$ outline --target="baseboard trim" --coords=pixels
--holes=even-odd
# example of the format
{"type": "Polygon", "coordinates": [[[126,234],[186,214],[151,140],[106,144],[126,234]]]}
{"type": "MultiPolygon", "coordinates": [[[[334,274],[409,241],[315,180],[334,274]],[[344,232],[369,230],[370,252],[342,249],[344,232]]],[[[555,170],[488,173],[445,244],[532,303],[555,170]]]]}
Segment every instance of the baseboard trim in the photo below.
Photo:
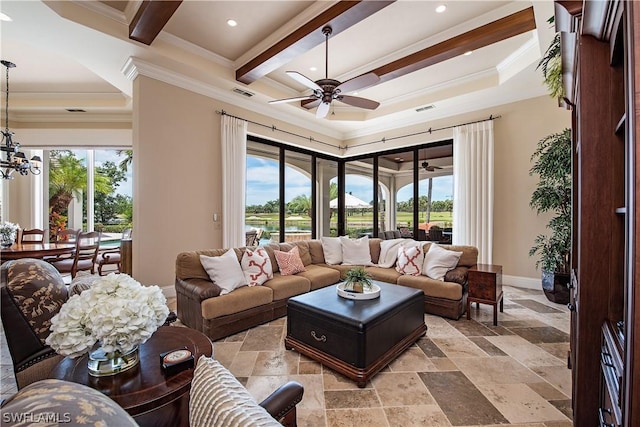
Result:
{"type": "Polygon", "coordinates": [[[517,287],[530,289],[541,290],[542,288],[541,278],[533,278],[518,276],[503,275],[503,284],[512,286],[517,287]]]}

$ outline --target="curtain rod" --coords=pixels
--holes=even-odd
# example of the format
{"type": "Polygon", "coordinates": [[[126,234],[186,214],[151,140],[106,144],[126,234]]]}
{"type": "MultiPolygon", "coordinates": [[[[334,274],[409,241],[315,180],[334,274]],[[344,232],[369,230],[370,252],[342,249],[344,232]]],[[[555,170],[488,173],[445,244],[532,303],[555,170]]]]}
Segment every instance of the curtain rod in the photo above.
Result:
{"type": "Polygon", "coordinates": [[[488,119],[483,119],[464,123],[460,124],[447,126],[435,129],[430,128],[424,131],[388,138],[383,137],[379,140],[367,142],[351,145],[344,147],[345,151],[351,148],[379,143],[380,142],[385,143],[389,141],[410,137],[434,132],[471,124],[480,123],[486,121],[490,121],[501,118],[501,116],[496,116],[490,115],[488,119]]]}
{"type": "Polygon", "coordinates": [[[223,110],[221,111],[216,110],[216,114],[224,115],[246,121],[246,122],[266,128],[270,129],[273,131],[278,131],[283,133],[301,138],[313,143],[313,142],[333,147],[334,148],[342,149],[343,147],[333,144],[321,141],[316,139],[311,136],[308,137],[292,132],[277,128],[275,125],[267,125],[230,114],[223,110]]]}
{"type": "Polygon", "coordinates": [[[502,117],[490,115],[488,119],[477,120],[460,124],[447,126],[435,129],[431,128],[427,130],[410,134],[402,135],[388,138],[384,137],[379,140],[361,143],[348,146],[340,146],[315,139],[311,136],[307,137],[288,131],[282,129],[278,129],[275,125],[267,125],[230,114],[223,110],[220,111],[216,110],[216,114],[225,115],[246,121],[253,124],[270,129],[273,131],[277,131],[301,138],[310,141],[340,149],[346,151],[351,148],[374,144],[381,142],[384,143],[395,140],[415,136],[453,128],[461,126],[495,120],[502,117]]]}

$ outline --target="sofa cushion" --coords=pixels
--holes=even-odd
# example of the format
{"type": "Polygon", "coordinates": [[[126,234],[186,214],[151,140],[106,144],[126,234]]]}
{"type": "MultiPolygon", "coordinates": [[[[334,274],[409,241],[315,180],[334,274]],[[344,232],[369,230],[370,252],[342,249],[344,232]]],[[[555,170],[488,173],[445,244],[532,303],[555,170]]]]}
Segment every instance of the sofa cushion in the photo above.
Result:
{"type": "Polygon", "coordinates": [[[411,246],[402,246],[398,248],[397,253],[396,271],[402,274],[407,274],[416,276],[421,274],[425,255],[421,245],[417,243],[411,246]]]}
{"type": "Polygon", "coordinates": [[[274,278],[264,283],[263,287],[267,287],[273,290],[273,301],[283,300],[293,296],[308,292],[311,290],[311,284],[310,280],[297,274],[295,275],[283,275],[279,273],[274,273],[274,278]]]}
{"type": "Polygon", "coordinates": [[[343,251],[343,265],[347,265],[356,266],[356,265],[365,266],[372,265],[369,241],[368,237],[366,236],[357,239],[353,239],[343,236],[340,237],[343,251]]]}
{"type": "Polygon", "coordinates": [[[2,404],[2,425],[76,425],[99,426],[117,426],[122,427],[138,425],[128,413],[114,401],[99,391],[81,384],[55,379],[48,379],[35,382],[23,388],[2,404]],[[22,422],[13,422],[9,420],[14,420],[22,422]]]}
{"type": "Polygon", "coordinates": [[[309,250],[311,258],[311,264],[324,264],[325,260],[323,248],[321,240],[310,240],[309,243],[309,250]]]}
{"type": "Polygon", "coordinates": [[[436,280],[443,280],[446,273],[457,265],[462,252],[458,252],[445,249],[436,244],[432,244],[429,250],[424,257],[424,264],[422,274],[436,280]]]}
{"type": "MultiPolygon", "coordinates": [[[[211,250],[207,250],[183,252],[178,254],[176,260],[176,278],[184,280],[195,278],[210,280],[210,278],[200,261],[199,255],[203,255],[211,257],[223,255],[228,249],[213,249],[211,250]]],[[[239,261],[241,258],[241,250],[235,250],[239,261]]]]}
{"type": "Polygon", "coordinates": [[[397,278],[403,275],[398,272],[393,268],[386,268],[374,266],[370,266],[365,268],[366,273],[370,275],[372,279],[394,284],[397,283],[397,278]]]}
{"type": "Polygon", "coordinates": [[[457,301],[462,298],[463,288],[460,284],[435,280],[425,276],[420,276],[400,275],[397,280],[398,285],[410,287],[423,290],[426,295],[433,297],[443,298],[457,301]]]}
{"type": "Polygon", "coordinates": [[[265,248],[261,247],[258,247],[254,250],[247,248],[244,252],[241,262],[242,271],[245,277],[245,282],[250,286],[262,285],[265,282],[273,277],[273,272],[271,262],[265,248]]]}
{"type": "Polygon", "coordinates": [[[340,271],[327,267],[312,264],[306,267],[306,271],[297,274],[296,276],[306,277],[310,282],[310,291],[340,282],[340,271]]]}
{"type": "Polygon", "coordinates": [[[214,359],[202,356],[197,362],[191,386],[189,409],[189,423],[191,427],[207,427],[211,426],[228,427],[251,427],[255,426],[268,427],[282,427],[267,411],[258,404],[251,395],[227,369],[214,359]]]}
{"type": "Polygon", "coordinates": [[[272,267],[273,274],[279,271],[278,265],[275,256],[275,252],[276,250],[280,250],[280,244],[276,243],[270,243],[268,244],[263,246],[265,249],[270,258],[272,267]]]}
{"type": "Polygon", "coordinates": [[[204,268],[207,272],[212,282],[217,284],[221,289],[220,295],[227,294],[235,289],[246,285],[245,277],[236,254],[234,250],[230,249],[221,256],[213,257],[209,257],[204,255],[200,255],[200,260],[204,268]]]}
{"type": "Polygon", "coordinates": [[[283,275],[292,275],[300,272],[305,271],[305,267],[299,255],[299,250],[297,246],[295,246],[290,250],[286,252],[279,250],[274,251],[277,263],[279,267],[280,273],[283,275]]]}
{"type": "Polygon", "coordinates": [[[469,267],[459,266],[447,272],[444,278],[444,281],[457,283],[463,285],[467,282],[469,267]]]}
{"type": "Polygon", "coordinates": [[[246,286],[237,289],[230,293],[216,297],[206,299],[201,302],[201,310],[203,319],[211,319],[240,312],[252,308],[273,302],[273,290],[265,286],[260,286],[250,287],[246,286]]]}
{"type": "Polygon", "coordinates": [[[321,236],[321,242],[324,255],[324,262],[328,264],[333,265],[341,264],[343,261],[343,252],[341,238],[339,237],[333,237],[321,236]]]}
{"type": "Polygon", "coordinates": [[[370,238],[369,240],[369,244],[371,260],[373,264],[378,264],[379,262],[379,258],[380,254],[381,246],[380,246],[383,239],[377,238],[370,238]]]}
{"type": "MultiPolygon", "coordinates": [[[[345,264],[338,265],[320,264],[323,266],[329,268],[334,269],[340,272],[340,278],[341,280],[345,280],[346,276],[346,272],[352,269],[357,266],[351,265],[343,265],[345,264]]],[[[366,267],[361,265],[360,267],[366,267]]]]}
{"type": "Polygon", "coordinates": [[[477,247],[473,246],[465,245],[440,245],[442,248],[459,252],[463,252],[459,260],[457,265],[460,266],[471,267],[477,264],[478,255],[478,251],[477,247]]]}

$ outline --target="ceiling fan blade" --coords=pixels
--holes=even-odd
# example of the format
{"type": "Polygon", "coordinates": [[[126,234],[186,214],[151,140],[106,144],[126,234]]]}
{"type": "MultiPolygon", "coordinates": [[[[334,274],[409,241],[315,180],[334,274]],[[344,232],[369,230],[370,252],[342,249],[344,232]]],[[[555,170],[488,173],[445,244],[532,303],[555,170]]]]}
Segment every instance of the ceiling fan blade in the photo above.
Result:
{"type": "Polygon", "coordinates": [[[304,108],[311,109],[316,107],[321,103],[321,99],[319,98],[317,98],[312,101],[308,102],[303,102],[302,105],[304,108]]]}
{"type": "Polygon", "coordinates": [[[322,102],[318,107],[316,113],[316,118],[325,118],[328,113],[330,109],[330,103],[324,102],[322,102]]]}
{"type": "Polygon", "coordinates": [[[358,90],[372,85],[378,82],[380,79],[375,73],[371,72],[366,74],[353,78],[342,83],[336,87],[336,91],[338,90],[342,93],[346,93],[358,90]]]}
{"type": "Polygon", "coordinates": [[[318,90],[322,92],[322,88],[317,84],[313,81],[300,73],[299,73],[295,71],[286,71],[287,76],[288,75],[299,83],[315,91],[318,90]]]}
{"type": "Polygon", "coordinates": [[[379,102],[364,98],[346,95],[339,95],[336,99],[346,104],[361,108],[373,110],[377,108],[380,104],[379,102]]]}
{"type": "Polygon", "coordinates": [[[267,103],[274,104],[290,102],[299,101],[309,100],[313,100],[317,99],[313,96],[301,96],[299,97],[288,98],[269,101],[267,103]]]}

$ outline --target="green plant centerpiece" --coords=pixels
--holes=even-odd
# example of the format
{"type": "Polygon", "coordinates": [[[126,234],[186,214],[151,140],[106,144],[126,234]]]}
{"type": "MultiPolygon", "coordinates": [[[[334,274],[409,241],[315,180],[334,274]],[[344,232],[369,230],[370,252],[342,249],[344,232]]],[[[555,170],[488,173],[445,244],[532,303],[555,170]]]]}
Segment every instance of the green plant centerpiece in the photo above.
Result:
{"type": "Polygon", "coordinates": [[[566,303],[570,300],[567,286],[569,278],[571,241],[571,166],[572,150],[570,129],[566,128],[561,132],[547,136],[539,141],[536,149],[531,158],[534,164],[530,171],[530,175],[539,175],[539,182],[531,197],[530,205],[538,214],[548,212],[553,215],[546,227],[552,233],[538,235],[535,239],[534,244],[529,252],[530,257],[538,254],[539,258],[536,262],[536,269],[541,267],[543,276],[542,282],[543,288],[548,299],[558,303],[566,303]]]}
{"type": "Polygon", "coordinates": [[[345,275],[345,290],[357,293],[362,293],[366,290],[370,290],[372,286],[371,278],[368,274],[363,267],[356,267],[347,271],[345,275]]]}

